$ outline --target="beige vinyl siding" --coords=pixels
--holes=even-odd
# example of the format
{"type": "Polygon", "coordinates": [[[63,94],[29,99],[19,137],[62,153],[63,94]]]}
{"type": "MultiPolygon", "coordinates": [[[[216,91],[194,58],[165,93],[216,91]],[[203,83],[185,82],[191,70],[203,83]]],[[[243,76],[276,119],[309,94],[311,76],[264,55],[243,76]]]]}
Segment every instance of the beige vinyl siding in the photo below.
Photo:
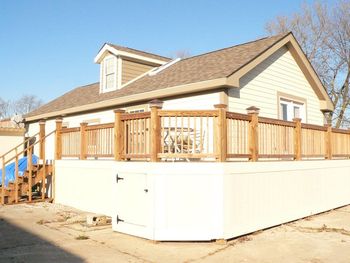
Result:
{"type": "Polygon", "coordinates": [[[302,98],[306,100],[306,119],[307,123],[319,125],[323,125],[323,115],[320,109],[319,99],[308,82],[303,73],[287,48],[283,47],[277,51],[267,59],[240,79],[240,89],[235,88],[229,89],[229,110],[242,113],[246,113],[246,108],[250,106],[255,106],[260,108],[260,116],[274,118],[278,118],[278,110],[279,106],[277,94],[283,93],[302,98]]]}
{"type": "Polygon", "coordinates": [[[173,98],[172,99],[164,100],[163,109],[168,110],[203,110],[214,109],[214,105],[216,104],[220,104],[221,102],[220,92],[216,91],[212,92],[199,94],[183,97],[173,98]]]}
{"type": "Polygon", "coordinates": [[[131,61],[123,59],[122,60],[122,84],[124,84],[129,81],[139,76],[153,68],[153,66],[148,65],[131,61]]]}

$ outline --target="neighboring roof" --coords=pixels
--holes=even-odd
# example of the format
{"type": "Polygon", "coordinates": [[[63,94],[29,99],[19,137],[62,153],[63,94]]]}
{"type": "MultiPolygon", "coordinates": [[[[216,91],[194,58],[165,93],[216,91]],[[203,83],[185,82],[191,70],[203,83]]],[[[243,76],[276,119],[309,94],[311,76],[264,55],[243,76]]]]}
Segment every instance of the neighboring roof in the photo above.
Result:
{"type": "Polygon", "coordinates": [[[171,58],[166,57],[151,53],[135,49],[118,45],[113,44],[109,43],[105,43],[110,46],[111,46],[116,49],[119,50],[127,52],[138,55],[145,56],[147,57],[156,59],[161,60],[167,62],[171,60],[171,58]]]}
{"type": "MultiPolygon", "coordinates": [[[[100,94],[99,91],[99,83],[92,84],[77,88],[48,103],[28,114],[24,117],[31,119],[36,119],[31,117],[37,116],[41,118],[48,113],[57,113],[72,108],[70,113],[82,111],[82,106],[92,104],[91,107],[96,106],[96,103],[132,96],[139,94],[141,95],[152,92],[177,88],[177,92],[181,94],[181,90],[184,86],[196,83],[208,82],[220,79],[225,79],[222,85],[230,86],[226,80],[232,78],[235,74],[239,75],[247,65],[253,65],[252,61],[255,61],[269,50],[273,46],[277,46],[278,42],[288,41],[284,38],[292,34],[287,34],[263,38],[258,40],[238,45],[183,59],[171,66],[152,76],[146,74],[140,78],[128,84],[119,90],[100,94]]],[[[324,89],[321,83],[321,89],[324,89]]]]}

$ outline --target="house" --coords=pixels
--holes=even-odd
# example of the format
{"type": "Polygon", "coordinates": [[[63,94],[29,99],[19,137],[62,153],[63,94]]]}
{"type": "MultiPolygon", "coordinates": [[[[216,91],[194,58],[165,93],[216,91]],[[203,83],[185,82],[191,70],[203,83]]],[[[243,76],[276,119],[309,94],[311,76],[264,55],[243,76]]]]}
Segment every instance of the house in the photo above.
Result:
{"type": "Polygon", "coordinates": [[[30,202],[32,184],[41,186],[41,198],[46,199],[45,190],[51,187],[55,202],[91,212],[112,216],[113,230],[154,240],[201,240],[228,239],[345,205],[350,203],[349,183],[350,131],[336,129],[324,124],[324,114],[333,110],[333,105],[319,79],[294,37],[290,34],[274,36],[184,59],[171,59],[154,54],[105,43],[94,60],[100,65],[100,82],[77,88],[50,102],[25,116],[27,128],[30,135],[37,138],[28,150],[36,152],[42,161],[26,174],[34,183],[16,183],[12,190],[2,188],[2,201],[7,192],[16,193],[8,196],[18,201],[18,190],[27,194],[30,202]]]}
{"type": "Polygon", "coordinates": [[[35,134],[39,129],[38,122],[45,118],[47,125],[47,132],[54,130],[54,118],[63,117],[63,127],[77,127],[83,122],[94,124],[112,122],[114,118],[113,110],[117,108],[124,108],[129,112],[144,112],[149,110],[148,102],[153,99],[160,99],[164,101],[163,109],[210,109],[216,104],[226,104],[231,112],[246,113],[246,108],[253,105],[260,108],[260,116],[291,121],[295,117],[301,118],[304,123],[324,125],[324,113],[333,110],[333,105],[326,91],[314,70],[302,51],[292,33],[283,35],[273,36],[183,59],[172,60],[165,57],[107,43],[100,50],[94,60],[100,65],[100,82],[76,88],[37,109],[25,116],[29,134],[35,134]]]}

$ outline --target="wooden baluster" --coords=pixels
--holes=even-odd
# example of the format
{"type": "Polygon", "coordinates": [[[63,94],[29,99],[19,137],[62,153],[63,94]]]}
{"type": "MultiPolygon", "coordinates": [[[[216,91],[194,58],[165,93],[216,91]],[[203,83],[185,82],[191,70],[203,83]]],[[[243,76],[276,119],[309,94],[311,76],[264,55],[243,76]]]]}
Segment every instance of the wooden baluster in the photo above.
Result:
{"type": "Polygon", "coordinates": [[[293,121],[295,122],[294,135],[294,160],[300,160],[302,159],[301,152],[301,140],[302,142],[301,134],[301,119],[299,118],[294,118],[293,121]]]}
{"type": "MultiPolygon", "coordinates": [[[[42,159],[43,163],[42,172],[42,182],[41,186],[42,186],[41,188],[42,200],[44,200],[46,195],[46,160],[45,151],[43,151],[42,159]]],[[[44,142],[43,144],[45,145],[44,142]]]]}
{"type": "Polygon", "coordinates": [[[151,145],[151,161],[153,162],[157,162],[161,159],[158,158],[158,153],[160,152],[161,144],[161,125],[160,116],[158,116],[158,111],[162,108],[163,102],[159,100],[155,99],[157,100],[152,100],[149,104],[149,106],[151,110],[151,139],[150,143],[151,145]]]}
{"type": "Polygon", "coordinates": [[[43,159],[45,152],[45,139],[44,141],[45,133],[45,121],[43,120],[42,119],[39,123],[40,130],[39,131],[39,158],[42,159],[43,159]]]}
{"type": "Polygon", "coordinates": [[[327,129],[325,136],[325,159],[330,160],[332,159],[332,128],[331,124],[327,124],[324,126],[328,128],[327,129]]]}
{"type": "Polygon", "coordinates": [[[258,160],[258,149],[259,145],[258,140],[258,119],[259,111],[260,109],[253,106],[250,107],[246,109],[248,114],[249,116],[250,114],[251,119],[249,123],[248,133],[249,147],[250,158],[249,159],[250,161],[255,162],[258,160]]]}
{"type": "Polygon", "coordinates": [[[62,135],[61,130],[62,132],[62,119],[60,118],[58,119],[56,119],[56,125],[55,142],[55,160],[60,160],[62,157],[62,135]]]}
{"type": "Polygon", "coordinates": [[[121,118],[122,114],[126,111],[121,109],[117,109],[113,112],[115,113],[114,132],[114,157],[116,161],[118,161],[122,160],[122,156],[124,149],[124,135],[123,122],[121,118]]]}
{"type": "Polygon", "coordinates": [[[85,160],[87,156],[87,143],[86,128],[88,124],[84,122],[80,124],[80,143],[81,141],[80,148],[80,158],[81,160],[85,160]]]}
{"type": "Polygon", "coordinates": [[[18,198],[19,198],[18,194],[19,190],[18,183],[19,177],[18,179],[19,174],[18,167],[19,169],[18,164],[18,156],[17,147],[15,150],[15,203],[18,203],[18,198]]]}
{"type": "Polygon", "coordinates": [[[33,147],[29,145],[27,161],[28,179],[28,201],[31,202],[32,200],[32,172],[33,168],[32,163],[32,159],[33,147]]]}
{"type": "Polygon", "coordinates": [[[3,155],[2,160],[2,185],[1,198],[2,196],[1,200],[1,204],[5,204],[5,177],[6,173],[5,166],[5,158],[3,155]]]}
{"type": "Polygon", "coordinates": [[[217,148],[216,147],[217,161],[220,162],[225,162],[227,157],[227,130],[226,115],[226,111],[227,105],[225,104],[218,104],[213,106],[217,109],[218,113],[216,132],[215,140],[213,140],[217,142],[215,144],[217,148]]]}

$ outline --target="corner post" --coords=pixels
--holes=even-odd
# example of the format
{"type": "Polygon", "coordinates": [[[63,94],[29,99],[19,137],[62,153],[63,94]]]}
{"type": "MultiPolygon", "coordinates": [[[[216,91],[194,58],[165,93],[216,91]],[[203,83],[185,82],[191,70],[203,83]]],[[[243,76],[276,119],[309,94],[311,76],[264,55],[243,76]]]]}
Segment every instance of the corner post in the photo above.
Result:
{"type": "Polygon", "coordinates": [[[298,161],[302,159],[301,152],[301,143],[302,139],[301,134],[301,119],[299,118],[294,118],[293,120],[295,124],[294,133],[294,160],[296,160],[298,161]]]}
{"type": "Polygon", "coordinates": [[[124,148],[124,138],[123,123],[121,117],[122,114],[125,113],[125,110],[117,109],[115,110],[114,111],[115,115],[114,130],[114,159],[117,161],[121,161],[124,148]]]}
{"type": "Polygon", "coordinates": [[[87,156],[87,143],[86,128],[88,124],[89,123],[82,122],[80,125],[80,138],[81,142],[80,153],[80,160],[85,160],[87,156]]]}
{"type": "Polygon", "coordinates": [[[250,119],[248,131],[249,149],[250,156],[249,160],[253,162],[259,161],[258,160],[258,151],[259,147],[258,136],[258,117],[260,109],[254,106],[250,106],[252,107],[247,108],[247,114],[250,115],[251,121],[250,119]]]}
{"type": "Polygon", "coordinates": [[[327,124],[324,126],[328,128],[327,129],[325,136],[325,159],[330,160],[332,159],[332,128],[331,124],[327,124]]]}
{"type": "Polygon", "coordinates": [[[29,146],[28,153],[28,160],[27,164],[28,176],[28,185],[29,183],[28,190],[28,201],[31,202],[32,200],[32,184],[33,166],[32,157],[33,151],[33,147],[31,146],[29,146]]]}
{"type": "Polygon", "coordinates": [[[57,118],[56,121],[56,125],[55,142],[55,160],[60,160],[62,157],[62,120],[61,118],[57,118]]]}
{"type": "Polygon", "coordinates": [[[157,112],[161,109],[162,109],[163,103],[163,102],[157,99],[150,101],[149,105],[151,109],[151,135],[150,146],[151,152],[150,150],[151,156],[151,162],[159,162],[161,158],[158,158],[158,153],[160,152],[161,144],[161,119],[157,112]]]}
{"type": "Polygon", "coordinates": [[[39,125],[40,129],[39,130],[39,157],[40,159],[44,159],[45,151],[45,143],[44,139],[45,135],[45,120],[40,120],[39,125]]]}
{"type": "Polygon", "coordinates": [[[2,179],[1,183],[2,181],[1,194],[1,204],[4,205],[5,203],[5,177],[6,173],[5,164],[5,156],[3,156],[2,159],[2,179]]]}
{"type": "Polygon", "coordinates": [[[218,116],[216,124],[216,137],[215,135],[216,146],[217,162],[225,162],[227,157],[227,130],[226,113],[227,105],[225,104],[217,104],[213,106],[217,109],[218,113],[218,116]]]}

